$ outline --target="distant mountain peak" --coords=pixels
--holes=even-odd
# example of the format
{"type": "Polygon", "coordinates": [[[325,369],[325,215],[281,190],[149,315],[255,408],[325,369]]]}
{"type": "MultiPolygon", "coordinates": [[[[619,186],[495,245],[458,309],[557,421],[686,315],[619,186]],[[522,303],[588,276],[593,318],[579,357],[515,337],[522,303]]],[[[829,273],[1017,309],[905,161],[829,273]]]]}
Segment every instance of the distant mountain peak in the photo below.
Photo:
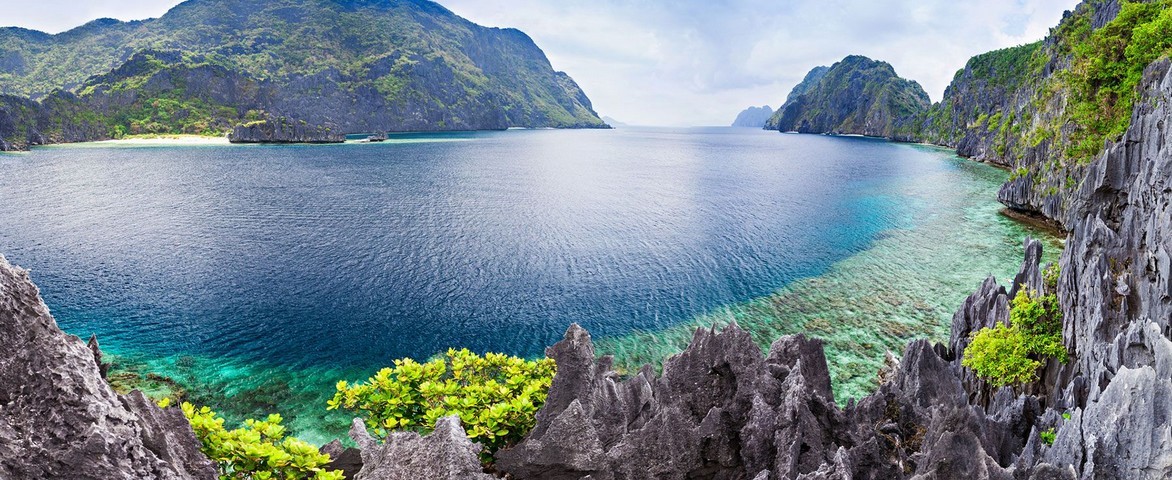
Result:
{"type": "Polygon", "coordinates": [[[767,105],[759,107],[751,106],[741,112],[738,115],[731,125],[734,127],[741,127],[762,128],[774,112],[771,107],[767,105]]]}

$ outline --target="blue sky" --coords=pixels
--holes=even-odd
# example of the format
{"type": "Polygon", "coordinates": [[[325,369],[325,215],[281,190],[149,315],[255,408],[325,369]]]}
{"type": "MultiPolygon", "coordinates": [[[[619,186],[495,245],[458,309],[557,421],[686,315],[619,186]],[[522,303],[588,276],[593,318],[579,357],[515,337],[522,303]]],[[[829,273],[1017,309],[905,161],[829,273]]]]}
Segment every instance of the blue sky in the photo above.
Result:
{"type": "MultiPolygon", "coordinates": [[[[849,54],[860,54],[890,62],[901,76],[919,81],[934,100],[939,100],[952,76],[973,54],[1041,39],[1077,0],[456,0],[439,1],[454,12],[483,25],[518,28],[529,34],[550,58],[554,66],[575,78],[594,102],[597,111],[628,123],[654,125],[726,125],[748,105],[768,104],[776,109],[788,92],[812,66],[831,64],[849,54]]],[[[128,20],[161,16],[178,0],[0,0],[1,23],[56,33],[101,16],[128,20]]]]}

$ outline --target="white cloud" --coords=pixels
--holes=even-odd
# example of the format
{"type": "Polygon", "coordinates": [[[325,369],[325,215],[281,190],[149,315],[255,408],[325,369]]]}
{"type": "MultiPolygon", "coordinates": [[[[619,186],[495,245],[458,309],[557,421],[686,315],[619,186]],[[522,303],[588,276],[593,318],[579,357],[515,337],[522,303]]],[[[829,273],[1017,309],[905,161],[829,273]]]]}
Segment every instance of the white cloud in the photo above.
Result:
{"type": "Polygon", "coordinates": [[[1028,3],[1018,0],[961,1],[951,0],[687,0],[665,1],[578,0],[446,0],[441,2],[458,14],[484,25],[516,27],[527,32],[547,53],[556,68],[565,70],[580,83],[599,111],[628,123],[706,125],[729,123],[743,107],[767,103],[776,108],[788,92],[815,65],[829,65],[849,54],[860,54],[891,63],[900,75],[920,82],[933,99],[938,100],[954,74],[972,55],[1041,39],[1078,0],[1042,0],[1028,3]],[[631,55],[630,51],[639,51],[638,62],[610,61],[631,55]]]}
{"type": "MultiPolygon", "coordinates": [[[[1041,39],[1078,0],[722,0],[439,0],[456,13],[483,25],[518,28],[528,33],[547,54],[556,69],[565,70],[583,87],[599,112],[629,123],[672,125],[727,125],[743,107],[767,103],[776,108],[791,88],[815,65],[828,65],[852,53],[890,62],[901,76],[919,81],[936,101],[954,74],[971,55],[1041,39]]],[[[3,22],[56,33],[101,16],[127,20],[157,17],[176,4],[176,0],[0,0],[3,22]]]]}

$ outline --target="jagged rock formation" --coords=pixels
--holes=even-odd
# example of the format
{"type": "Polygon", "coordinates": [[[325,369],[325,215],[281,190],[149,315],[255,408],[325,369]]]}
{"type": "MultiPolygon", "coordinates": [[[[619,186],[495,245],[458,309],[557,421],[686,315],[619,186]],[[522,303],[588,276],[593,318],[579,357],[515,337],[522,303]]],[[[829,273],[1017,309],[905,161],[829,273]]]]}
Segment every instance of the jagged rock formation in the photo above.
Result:
{"type": "Polygon", "coordinates": [[[81,339],[61,332],[25,271],[12,266],[0,255],[0,332],[0,406],[0,479],[215,479],[213,464],[199,450],[199,444],[186,419],[178,409],[162,410],[137,391],[125,396],[116,394],[102,378],[93,352],[81,339]]]}
{"type": "Polygon", "coordinates": [[[1172,407],[1168,395],[1172,382],[1172,271],[1172,217],[1168,214],[1172,196],[1172,135],[1167,126],[1172,120],[1172,62],[1165,58],[1148,67],[1144,74],[1142,100],[1137,102],[1128,132],[1090,165],[1077,193],[1072,198],[1066,224],[1074,226],[1062,257],[1063,273],[1058,293],[1066,315],[1064,330],[1067,347],[1078,354],[1070,363],[1057,368],[1051,402],[1074,412],[1070,421],[1059,430],[1055,446],[1043,455],[1044,462],[1078,464],[1081,478],[1167,478],[1172,475],[1172,407]]]}
{"type": "MultiPolygon", "coordinates": [[[[583,91],[569,75],[554,70],[542,50],[522,31],[478,26],[427,0],[188,0],[157,19],[127,22],[103,18],[56,36],[17,28],[0,28],[0,93],[39,100],[52,125],[63,124],[69,132],[91,123],[95,128],[78,130],[83,140],[102,139],[125,134],[222,134],[235,125],[267,116],[295,118],[316,126],[333,125],[340,133],[504,129],[511,127],[606,128],[583,91]],[[71,107],[63,108],[50,98],[64,94],[71,107]]],[[[42,125],[48,142],[76,141],[78,134],[53,135],[42,125]]],[[[22,132],[15,136],[0,136],[11,145],[23,144],[22,132]]]]}
{"type": "Polygon", "coordinates": [[[919,84],[899,77],[889,64],[853,54],[823,71],[821,66],[812,70],[767,123],[765,128],[803,133],[857,134],[871,136],[892,137],[917,115],[929,107],[930,99],[919,84]]]}
{"type": "Polygon", "coordinates": [[[281,117],[258,121],[236,126],[228,135],[230,143],[341,143],[345,141],[345,135],[331,130],[329,126],[311,125],[305,122],[281,117]]]}
{"type": "Polygon", "coordinates": [[[494,476],[483,473],[478,456],[481,447],[468,439],[458,417],[452,416],[438,419],[434,431],[424,436],[411,432],[392,432],[382,445],[369,435],[362,419],[354,419],[350,434],[353,441],[360,446],[363,467],[355,478],[359,480],[410,480],[423,479],[446,480],[492,480],[494,476]]]}
{"type": "Polygon", "coordinates": [[[739,113],[731,126],[738,127],[763,128],[766,123],[773,114],[772,108],[767,105],[759,107],[751,106],[739,113]]]}
{"type": "Polygon", "coordinates": [[[800,336],[785,337],[775,342],[765,357],[746,334],[734,325],[721,332],[700,330],[687,350],[667,362],[660,378],[649,367],[626,381],[609,370],[608,358],[594,362],[589,335],[575,326],[548,352],[559,361],[559,372],[534,432],[519,446],[497,454],[499,468],[518,478],[566,479],[717,478],[908,478],[913,475],[946,478],[991,471],[1001,473],[1024,443],[1011,432],[1029,432],[1037,404],[1021,401],[1002,406],[993,414],[967,404],[958,372],[943,347],[913,341],[891,379],[875,394],[842,410],[833,403],[821,342],[800,336]]]}

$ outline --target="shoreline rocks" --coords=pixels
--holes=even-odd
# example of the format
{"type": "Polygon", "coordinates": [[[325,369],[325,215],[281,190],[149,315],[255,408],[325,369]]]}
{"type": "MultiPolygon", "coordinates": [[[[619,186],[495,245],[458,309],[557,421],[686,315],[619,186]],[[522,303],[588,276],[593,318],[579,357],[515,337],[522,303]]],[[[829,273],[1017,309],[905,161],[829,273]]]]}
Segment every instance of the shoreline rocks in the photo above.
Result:
{"type": "Polygon", "coordinates": [[[304,121],[300,121],[284,117],[275,117],[235,126],[228,136],[229,142],[237,144],[246,143],[290,143],[313,144],[342,143],[346,138],[344,134],[336,132],[332,127],[325,125],[311,125],[304,121]]]}

